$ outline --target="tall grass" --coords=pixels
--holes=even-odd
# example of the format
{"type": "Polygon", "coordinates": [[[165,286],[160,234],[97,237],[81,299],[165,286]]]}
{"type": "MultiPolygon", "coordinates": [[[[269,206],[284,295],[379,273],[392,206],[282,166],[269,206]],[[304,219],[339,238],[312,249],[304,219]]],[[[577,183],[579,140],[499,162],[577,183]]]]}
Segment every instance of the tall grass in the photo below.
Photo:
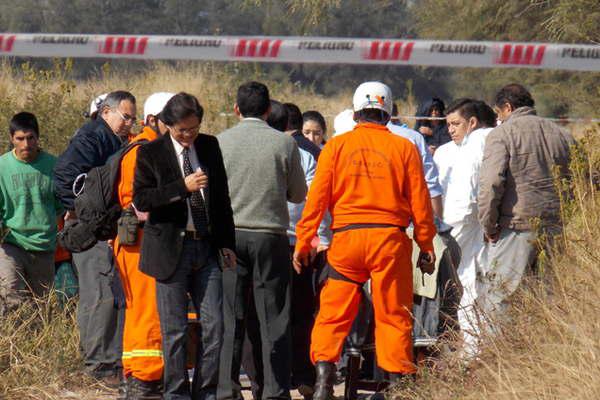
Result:
{"type": "Polygon", "coordinates": [[[52,294],[44,298],[27,302],[0,321],[0,398],[11,399],[48,399],[63,398],[69,387],[79,387],[83,384],[91,384],[81,373],[81,360],[78,353],[78,338],[74,315],[75,303],[68,303],[64,308],[59,306],[56,296],[52,294]]]}
{"type": "MultiPolygon", "coordinates": [[[[5,62],[0,65],[0,132],[7,132],[8,121],[14,113],[25,110],[32,112],[38,117],[42,134],[42,145],[51,153],[60,154],[73,134],[85,121],[84,113],[89,109],[90,103],[97,95],[119,89],[131,91],[136,96],[138,117],[142,120],[144,100],[151,94],[160,91],[178,92],[185,91],[197,96],[205,111],[205,116],[201,128],[204,133],[217,134],[236,123],[233,110],[237,88],[241,83],[250,80],[258,80],[268,85],[272,98],[287,102],[294,102],[303,110],[318,110],[328,116],[329,126],[333,128],[333,116],[344,109],[351,107],[351,90],[334,98],[317,95],[312,88],[293,84],[288,78],[264,74],[259,67],[245,64],[205,63],[182,63],[174,65],[163,63],[150,64],[147,68],[136,72],[116,71],[108,64],[85,81],[72,80],[72,62],[55,61],[53,68],[38,71],[27,64],[15,65],[5,62]]],[[[0,135],[0,152],[9,148],[9,138],[7,133],[0,135]]]]}
{"type": "Polygon", "coordinates": [[[558,238],[545,262],[544,274],[540,277],[529,277],[511,299],[507,318],[496,322],[499,329],[497,335],[485,337],[481,357],[467,366],[452,353],[438,360],[433,370],[425,371],[417,384],[399,391],[391,397],[399,399],[435,400],[440,399],[600,399],[600,268],[600,197],[598,197],[596,180],[600,165],[600,130],[589,130],[582,139],[571,166],[570,196],[563,200],[564,230],[562,237],[558,238]]]}

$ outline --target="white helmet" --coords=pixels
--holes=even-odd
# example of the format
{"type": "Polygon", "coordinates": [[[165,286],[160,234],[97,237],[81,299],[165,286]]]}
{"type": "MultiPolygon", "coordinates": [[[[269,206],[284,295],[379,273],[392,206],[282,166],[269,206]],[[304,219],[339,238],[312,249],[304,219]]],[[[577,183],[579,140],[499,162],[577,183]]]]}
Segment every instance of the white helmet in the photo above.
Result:
{"type": "Polygon", "coordinates": [[[356,124],[353,118],[355,113],[350,109],[346,109],[338,114],[334,119],[334,131],[333,136],[335,136],[343,134],[353,130],[356,124]]]}
{"type": "Polygon", "coordinates": [[[149,115],[156,116],[161,112],[167,103],[175,94],[167,92],[158,92],[154,93],[148,97],[144,104],[144,123],[145,123],[149,115]]]}
{"type": "Polygon", "coordinates": [[[390,116],[392,115],[393,101],[391,89],[386,85],[380,82],[366,82],[359,85],[354,94],[353,101],[353,107],[355,112],[360,110],[373,108],[374,109],[379,109],[386,112],[390,116]]]}
{"type": "Polygon", "coordinates": [[[90,107],[89,114],[90,116],[94,114],[94,113],[98,111],[102,103],[106,98],[108,94],[109,93],[105,93],[97,97],[91,102],[90,107]]]}

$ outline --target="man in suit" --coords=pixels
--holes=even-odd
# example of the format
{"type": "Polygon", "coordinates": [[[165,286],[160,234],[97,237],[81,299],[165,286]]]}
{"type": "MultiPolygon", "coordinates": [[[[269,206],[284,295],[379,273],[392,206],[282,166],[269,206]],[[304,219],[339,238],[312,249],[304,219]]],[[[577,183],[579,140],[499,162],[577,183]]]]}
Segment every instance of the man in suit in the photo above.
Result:
{"type": "Polygon", "coordinates": [[[244,336],[244,320],[248,307],[248,296],[252,290],[259,324],[261,346],[262,354],[264,386],[258,390],[261,399],[289,399],[291,364],[290,299],[291,263],[286,232],[289,226],[288,201],[299,203],[305,200],[307,187],[298,149],[294,139],[272,128],[265,122],[270,110],[270,100],[267,86],[257,82],[249,82],[239,87],[234,109],[241,122],[218,136],[226,168],[236,231],[236,251],[239,261],[236,271],[227,271],[223,276],[225,293],[224,300],[225,334],[221,358],[221,374],[219,384],[219,399],[240,399],[239,375],[242,345],[244,336]]]}
{"type": "Polygon", "coordinates": [[[235,266],[235,235],[227,179],[218,142],[214,137],[198,133],[204,111],[195,97],[185,93],[179,93],[170,100],[158,117],[168,128],[168,134],[139,148],[135,174],[133,204],[138,211],[150,213],[145,223],[141,247],[140,270],[156,279],[156,295],[161,329],[164,365],[164,399],[215,399],[218,378],[219,354],[223,334],[221,265],[225,269],[235,266]],[[197,352],[197,359],[191,393],[189,387],[186,366],[186,340],[188,293],[200,314],[201,334],[197,352]]]}

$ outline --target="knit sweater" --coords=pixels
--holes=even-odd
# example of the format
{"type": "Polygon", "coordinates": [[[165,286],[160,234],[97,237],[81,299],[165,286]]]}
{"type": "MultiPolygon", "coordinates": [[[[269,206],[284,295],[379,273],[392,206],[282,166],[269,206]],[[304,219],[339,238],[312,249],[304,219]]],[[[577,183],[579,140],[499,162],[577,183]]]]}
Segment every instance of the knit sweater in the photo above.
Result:
{"type": "Polygon", "coordinates": [[[234,127],[219,134],[218,138],[226,170],[235,225],[238,230],[285,234],[289,224],[289,218],[287,202],[299,203],[305,200],[307,188],[297,145],[293,139],[270,127],[262,120],[247,117],[234,127]]]}

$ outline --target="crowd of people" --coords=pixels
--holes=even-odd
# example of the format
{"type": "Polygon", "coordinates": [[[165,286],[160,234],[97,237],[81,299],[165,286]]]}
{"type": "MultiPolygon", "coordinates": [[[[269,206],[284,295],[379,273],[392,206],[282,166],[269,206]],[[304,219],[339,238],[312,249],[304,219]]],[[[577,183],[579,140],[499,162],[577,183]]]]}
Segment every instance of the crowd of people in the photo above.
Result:
{"type": "Polygon", "coordinates": [[[560,201],[553,179],[568,176],[570,152],[576,141],[568,131],[536,115],[533,97],[522,85],[510,84],[498,91],[492,107],[478,99],[462,98],[447,107],[437,97],[420,106],[414,130],[401,123],[390,87],[380,82],[365,82],[355,90],[351,108],[336,116],[331,136],[322,113],[272,99],[265,84],[250,81],[238,88],[234,111],[240,123],[215,136],[199,133],[205,111],[196,97],[187,93],[156,92],[145,100],[141,132],[135,133],[137,100],[130,92],[116,90],[92,100],[88,119],[56,158],[39,147],[40,131],[35,115],[20,111],[8,124],[12,149],[0,157],[0,218],[2,225],[0,260],[0,315],[6,315],[32,296],[44,296],[53,286],[58,267],[71,256],[78,287],[77,321],[84,369],[91,376],[119,389],[119,399],[242,399],[241,372],[249,376],[254,399],[289,399],[292,387],[307,399],[332,400],[338,371],[345,368],[343,355],[351,329],[370,329],[353,323],[365,305],[372,313],[378,379],[395,385],[417,374],[416,339],[421,338],[428,347],[451,331],[457,338],[451,347],[467,362],[478,356],[482,338],[494,332],[494,322],[500,317],[525,274],[534,273],[539,248],[538,235],[551,238],[561,231],[560,201]]]}

